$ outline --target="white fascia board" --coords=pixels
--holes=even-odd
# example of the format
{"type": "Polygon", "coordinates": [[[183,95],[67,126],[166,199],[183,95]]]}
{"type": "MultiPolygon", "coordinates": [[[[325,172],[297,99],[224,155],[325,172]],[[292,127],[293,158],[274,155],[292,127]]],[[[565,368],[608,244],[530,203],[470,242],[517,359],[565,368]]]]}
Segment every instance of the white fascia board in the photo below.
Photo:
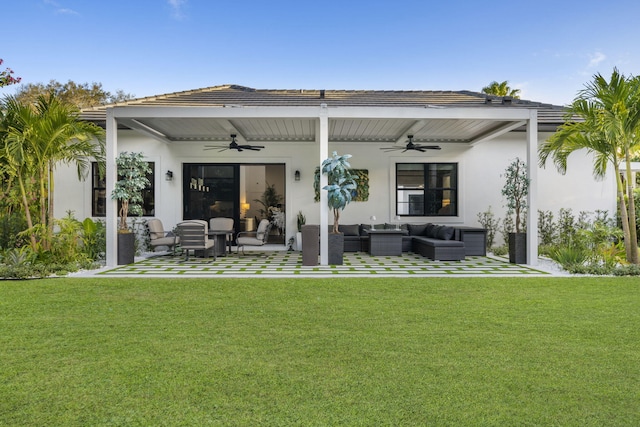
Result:
{"type": "MultiPolygon", "coordinates": [[[[121,106],[112,108],[115,118],[230,118],[319,118],[322,106],[314,107],[214,107],[162,106],[121,106]]],[[[370,107],[328,107],[328,118],[388,119],[392,118],[407,119],[473,119],[482,120],[528,120],[531,109],[523,108],[485,108],[481,107],[469,108],[370,107]]]]}
{"type": "Polygon", "coordinates": [[[437,108],[395,107],[329,107],[329,118],[336,118],[384,119],[391,119],[395,118],[404,119],[456,119],[479,120],[510,120],[517,121],[528,120],[532,109],[522,108],[506,109],[508,108],[485,108],[481,107],[473,108],[437,108]]]}
{"type": "Polygon", "coordinates": [[[238,118],[316,118],[320,116],[320,106],[316,107],[203,107],[179,107],[157,106],[153,107],[145,106],[127,106],[125,107],[113,107],[115,117],[123,119],[130,118],[223,118],[231,119],[238,118]]]}

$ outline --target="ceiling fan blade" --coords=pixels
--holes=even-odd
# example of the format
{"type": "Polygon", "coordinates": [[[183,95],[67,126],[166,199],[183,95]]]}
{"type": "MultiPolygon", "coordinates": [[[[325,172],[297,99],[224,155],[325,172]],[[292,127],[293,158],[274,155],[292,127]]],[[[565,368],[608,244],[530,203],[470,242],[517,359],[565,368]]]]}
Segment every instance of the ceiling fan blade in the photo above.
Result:
{"type": "Polygon", "coordinates": [[[243,149],[255,151],[259,151],[265,147],[263,146],[245,145],[241,145],[238,147],[241,147],[243,149]]]}

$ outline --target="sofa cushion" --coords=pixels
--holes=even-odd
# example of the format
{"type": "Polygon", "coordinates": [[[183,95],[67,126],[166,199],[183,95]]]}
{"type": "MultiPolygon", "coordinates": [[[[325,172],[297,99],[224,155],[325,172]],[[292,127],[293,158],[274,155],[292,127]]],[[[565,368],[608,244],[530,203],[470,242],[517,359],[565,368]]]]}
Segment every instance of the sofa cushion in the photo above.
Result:
{"type": "Polygon", "coordinates": [[[424,235],[428,237],[433,237],[433,233],[432,231],[436,224],[428,223],[425,228],[425,232],[424,235]]]}
{"type": "Polygon", "coordinates": [[[339,227],[339,231],[343,233],[345,237],[346,236],[359,236],[360,234],[359,228],[360,228],[358,224],[348,225],[344,225],[340,224],[339,227]]]}
{"type": "Polygon", "coordinates": [[[424,232],[426,228],[427,224],[407,224],[409,235],[415,236],[424,235],[424,232]]]}
{"type": "Polygon", "coordinates": [[[442,227],[439,225],[433,225],[429,230],[427,237],[437,239],[438,234],[439,230],[442,227]]]}
{"type": "Polygon", "coordinates": [[[443,227],[440,227],[437,233],[437,238],[441,240],[451,240],[453,236],[455,231],[453,227],[445,226],[441,226],[443,227]]]}

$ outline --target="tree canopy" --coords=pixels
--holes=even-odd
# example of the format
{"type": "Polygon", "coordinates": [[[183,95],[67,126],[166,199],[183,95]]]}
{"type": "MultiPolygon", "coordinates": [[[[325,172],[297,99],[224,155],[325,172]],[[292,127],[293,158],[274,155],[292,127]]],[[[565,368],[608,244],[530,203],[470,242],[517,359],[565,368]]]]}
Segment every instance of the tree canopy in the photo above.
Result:
{"type": "Polygon", "coordinates": [[[610,164],[614,167],[620,215],[624,236],[627,261],[638,265],[638,251],[635,206],[630,162],[640,148],[640,77],[626,77],[615,68],[609,80],[599,74],[594,75],[592,82],[588,83],[568,108],[565,123],[544,143],[539,147],[539,163],[542,168],[550,156],[560,173],[566,172],[569,154],[579,150],[586,150],[593,155],[594,161],[593,169],[595,177],[604,177],[610,164]],[[622,162],[626,164],[625,178],[623,182],[621,171],[622,162]]]}
{"type": "Polygon", "coordinates": [[[79,177],[85,177],[93,159],[104,162],[104,130],[92,123],[81,121],[76,107],[60,100],[53,93],[47,96],[40,95],[35,104],[28,104],[20,101],[14,96],[8,96],[0,102],[0,171],[3,177],[2,192],[3,197],[11,194],[11,186],[16,185],[19,189],[18,196],[25,214],[32,247],[36,250],[38,241],[44,250],[49,249],[49,244],[53,229],[53,220],[54,168],[60,164],[76,164],[79,177]],[[39,213],[36,218],[32,218],[32,213],[39,213]]]}
{"type": "Polygon", "coordinates": [[[75,106],[80,109],[95,106],[108,104],[132,99],[133,95],[118,90],[114,93],[104,90],[101,83],[77,83],[70,80],[66,83],[61,83],[55,80],[52,80],[46,84],[40,83],[32,83],[20,86],[15,96],[20,102],[33,105],[37,103],[38,98],[43,95],[53,94],[61,101],[75,106]]]}
{"type": "Polygon", "coordinates": [[[481,92],[487,94],[499,96],[509,96],[519,100],[520,96],[520,89],[514,89],[508,86],[508,81],[504,80],[506,81],[501,82],[493,81],[489,85],[482,88],[481,92]]]}

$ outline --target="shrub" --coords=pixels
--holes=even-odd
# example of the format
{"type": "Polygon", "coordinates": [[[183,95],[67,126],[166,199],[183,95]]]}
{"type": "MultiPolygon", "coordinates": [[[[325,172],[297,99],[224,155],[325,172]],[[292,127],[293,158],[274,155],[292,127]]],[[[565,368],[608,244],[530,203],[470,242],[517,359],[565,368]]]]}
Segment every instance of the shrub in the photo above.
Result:
{"type": "Polygon", "coordinates": [[[19,233],[27,228],[26,220],[23,214],[18,212],[11,212],[0,215],[0,248],[11,248],[23,246],[28,243],[25,239],[19,236],[19,233]]]}
{"type": "Polygon", "coordinates": [[[82,224],[83,231],[82,236],[82,252],[91,260],[95,261],[101,259],[103,259],[106,251],[106,229],[103,221],[94,221],[90,218],[86,218],[82,224]]]}
{"type": "Polygon", "coordinates": [[[508,252],[508,246],[504,245],[500,246],[491,248],[491,252],[496,256],[503,256],[507,254],[508,252]]]}
{"type": "Polygon", "coordinates": [[[586,248],[578,245],[563,245],[551,249],[548,254],[550,258],[558,263],[567,270],[572,267],[579,265],[584,265],[589,259],[591,254],[586,248]]]}
{"type": "Polygon", "coordinates": [[[499,226],[500,220],[495,218],[495,216],[491,209],[491,206],[489,206],[488,210],[484,212],[477,214],[478,221],[485,230],[486,228],[486,245],[488,249],[492,247],[494,242],[495,236],[499,226]]]}
{"type": "Polygon", "coordinates": [[[538,211],[538,226],[539,240],[541,245],[551,245],[554,243],[556,234],[556,226],[553,219],[554,219],[553,213],[550,211],[538,211]]]}

